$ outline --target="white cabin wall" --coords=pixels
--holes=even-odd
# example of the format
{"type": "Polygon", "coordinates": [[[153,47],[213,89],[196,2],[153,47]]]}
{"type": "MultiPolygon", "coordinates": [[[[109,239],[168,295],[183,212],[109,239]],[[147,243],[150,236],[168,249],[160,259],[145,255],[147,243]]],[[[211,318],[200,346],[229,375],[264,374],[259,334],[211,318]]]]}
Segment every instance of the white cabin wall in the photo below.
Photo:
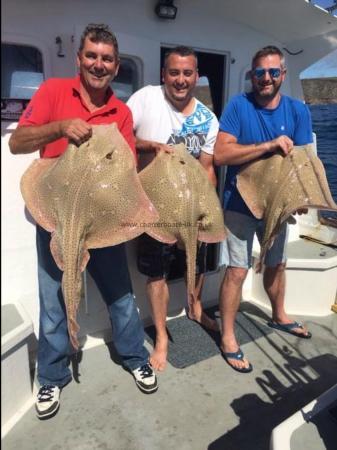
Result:
{"type": "Polygon", "coordinates": [[[121,52],[130,53],[130,44],[124,51],[123,37],[128,35],[135,43],[133,54],[153,64],[144,64],[144,84],[155,84],[159,82],[159,53],[160,43],[179,44],[189,45],[200,49],[230,53],[236,63],[230,65],[230,80],[228,88],[229,97],[241,90],[243,72],[249,64],[252,56],[259,47],[269,44],[281,45],[276,40],[245,25],[241,25],[229,18],[219,16],[215,1],[205,8],[205,2],[191,0],[177,1],[178,12],[175,20],[159,20],[154,13],[155,0],[99,0],[95,9],[91,0],[81,0],[50,2],[39,0],[15,0],[7,3],[3,10],[4,32],[10,27],[10,31],[41,37],[51,54],[53,76],[73,76],[76,71],[75,59],[79,34],[88,22],[108,23],[120,39],[121,52]],[[57,57],[57,47],[55,40],[58,35],[62,38],[65,57],[61,58],[57,57]],[[76,35],[76,43],[71,43],[72,35],[76,35]],[[140,37],[144,39],[143,44],[136,44],[140,37]]]}
{"type": "Polygon", "coordinates": [[[10,154],[8,148],[8,140],[11,132],[8,128],[8,123],[4,122],[1,125],[2,136],[1,193],[1,215],[2,219],[1,236],[2,240],[1,253],[2,267],[1,271],[2,289],[1,297],[3,304],[20,302],[34,322],[34,325],[38,326],[38,303],[37,266],[35,244],[35,226],[28,219],[25,210],[19,187],[21,175],[33,160],[39,156],[33,154],[16,156],[10,154]]]}
{"type": "MultiPolygon", "coordinates": [[[[323,56],[322,51],[326,53],[326,40],[332,49],[336,48],[337,36],[335,30],[321,38],[313,37],[305,41],[294,41],[294,32],[289,33],[292,39],[291,44],[284,39],[281,42],[246,25],[241,25],[230,16],[235,13],[234,8],[226,13],[226,6],[214,0],[206,2],[199,0],[175,0],[178,11],[175,21],[161,20],[156,17],[154,11],[155,0],[100,0],[94,3],[90,0],[79,0],[50,2],[43,0],[12,0],[3,5],[3,32],[10,31],[41,39],[50,52],[52,76],[72,76],[76,71],[75,59],[78,41],[73,44],[71,36],[81,32],[87,22],[101,22],[108,23],[116,33],[121,45],[121,52],[130,53],[130,44],[124,49],[122,35],[128,36],[136,43],[143,37],[143,44],[134,45],[135,54],[144,60],[144,84],[159,83],[159,43],[184,44],[207,50],[230,52],[236,63],[230,65],[230,79],[227,93],[229,97],[241,90],[244,73],[255,51],[264,45],[273,44],[286,47],[293,51],[300,49],[304,46],[307,51],[299,57],[286,55],[289,68],[288,80],[284,86],[284,91],[297,97],[303,96],[297,70],[302,70],[323,56]],[[57,47],[55,40],[57,36],[61,36],[65,58],[56,57],[57,47]]],[[[280,24],[277,16],[266,16],[266,26],[274,22],[275,29],[280,29],[280,24]]],[[[261,3],[260,15],[269,13],[261,3]]],[[[327,31],[333,26],[327,22],[327,31]]],[[[309,12],[311,4],[304,11],[309,12]]]]}

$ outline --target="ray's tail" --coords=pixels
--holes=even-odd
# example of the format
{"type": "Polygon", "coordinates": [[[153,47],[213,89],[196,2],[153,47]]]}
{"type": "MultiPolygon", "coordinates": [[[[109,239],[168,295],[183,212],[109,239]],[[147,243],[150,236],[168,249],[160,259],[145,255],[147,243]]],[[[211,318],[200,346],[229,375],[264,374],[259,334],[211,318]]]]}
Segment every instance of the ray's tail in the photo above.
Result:
{"type": "Polygon", "coordinates": [[[77,336],[80,328],[76,318],[79,304],[81,299],[81,295],[82,281],[81,273],[75,273],[76,267],[74,271],[73,267],[66,267],[63,275],[62,282],[62,290],[66,307],[68,330],[69,336],[71,343],[75,350],[78,350],[79,346],[79,342],[77,336]]]}
{"type": "Polygon", "coordinates": [[[191,229],[187,234],[187,236],[183,236],[183,241],[186,252],[187,279],[187,286],[189,307],[191,302],[193,303],[197,301],[195,290],[196,290],[195,283],[196,285],[196,266],[197,244],[197,230],[191,229]]]}
{"type": "Polygon", "coordinates": [[[77,338],[77,334],[80,328],[76,319],[78,309],[81,298],[82,284],[82,278],[81,273],[85,268],[89,259],[89,252],[83,247],[83,243],[80,237],[80,231],[70,233],[64,232],[64,240],[58,239],[56,233],[53,237],[51,243],[51,250],[55,260],[60,269],[63,270],[62,285],[62,291],[64,299],[66,311],[69,336],[71,343],[76,351],[79,347],[79,342],[77,338]]]}

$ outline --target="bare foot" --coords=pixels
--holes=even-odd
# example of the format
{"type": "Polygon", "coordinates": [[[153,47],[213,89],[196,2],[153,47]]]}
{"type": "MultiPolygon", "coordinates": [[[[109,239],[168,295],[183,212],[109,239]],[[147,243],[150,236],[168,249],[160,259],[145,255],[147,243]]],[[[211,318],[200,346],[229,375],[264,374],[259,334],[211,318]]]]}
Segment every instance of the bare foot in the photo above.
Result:
{"type": "Polygon", "coordinates": [[[167,363],[168,343],[167,339],[158,339],[157,337],[155,347],[151,355],[150,356],[150,362],[153,368],[158,371],[164,371],[166,367],[167,363]]]}
{"type": "Polygon", "coordinates": [[[193,320],[197,322],[207,329],[211,330],[212,331],[220,331],[217,321],[209,317],[202,309],[201,302],[198,301],[191,305],[187,314],[189,318],[189,319],[193,320]]]}
{"type": "Polygon", "coordinates": [[[219,325],[218,324],[216,320],[211,318],[203,311],[201,315],[201,318],[200,323],[206,328],[213,331],[220,331],[219,325]]]}

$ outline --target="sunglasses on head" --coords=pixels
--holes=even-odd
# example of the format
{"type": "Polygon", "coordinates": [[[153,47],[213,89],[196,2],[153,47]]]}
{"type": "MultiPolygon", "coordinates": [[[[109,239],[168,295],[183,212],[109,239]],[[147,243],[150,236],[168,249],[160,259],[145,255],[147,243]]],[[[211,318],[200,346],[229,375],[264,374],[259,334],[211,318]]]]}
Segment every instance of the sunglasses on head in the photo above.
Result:
{"type": "Polygon", "coordinates": [[[257,68],[252,71],[252,72],[254,76],[258,79],[259,79],[265,76],[266,72],[268,72],[271,78],[278,78],[281,74],[282,70],[279,68],[271,68],[267,69],[261,68],[257,68]]]}

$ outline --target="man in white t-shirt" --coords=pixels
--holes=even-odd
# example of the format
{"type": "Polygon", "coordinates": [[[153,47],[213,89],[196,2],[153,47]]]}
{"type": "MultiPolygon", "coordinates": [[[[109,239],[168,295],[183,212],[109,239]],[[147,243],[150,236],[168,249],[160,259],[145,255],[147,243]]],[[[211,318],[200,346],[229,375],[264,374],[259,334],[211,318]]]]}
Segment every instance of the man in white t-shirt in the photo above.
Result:
{"type": "MultiPolygon", "coordinates": [[[[197,158],[205,169],[211,182],[215,185],[216,179],[213,163],[213,150],[218,130],[218,122],[215,114],[193,96],[193,91],[198,80],[197,56],[191,48],[180,46],[168,51],[165,57],[162,72],[163,86],[146,86],[132,95],[127,103],[133,114],[137,151],[155,156],[160,151],[172,152],[172,145],[183,142],[186,146],[187,151],[197,158]]],[[[140,238],[138,253],[138,268],[140,272],[148,276],[147,287],[147,293],[150,300],[156,332],[156,342],[150,361],[154,369],[161,371],[165,369],[167,359],[168,343],[168,337],[166,329],[166,320],[169,297],[169,293],[166,280],[172,260],[176,257],[175,262],[184,268],[185,254],[178,250],[175,246],[163,244],[143,234],[140,238]]],[[[198,273],[196,286],[197,300],[188,312],[189,318],[198,322],[209,329],[218,330],[217,323],[203,312],[200,297],[203,280],[203,274],[206,270],[206,246],[204,243],[199,250],[197,258],[198,273]]]]}

